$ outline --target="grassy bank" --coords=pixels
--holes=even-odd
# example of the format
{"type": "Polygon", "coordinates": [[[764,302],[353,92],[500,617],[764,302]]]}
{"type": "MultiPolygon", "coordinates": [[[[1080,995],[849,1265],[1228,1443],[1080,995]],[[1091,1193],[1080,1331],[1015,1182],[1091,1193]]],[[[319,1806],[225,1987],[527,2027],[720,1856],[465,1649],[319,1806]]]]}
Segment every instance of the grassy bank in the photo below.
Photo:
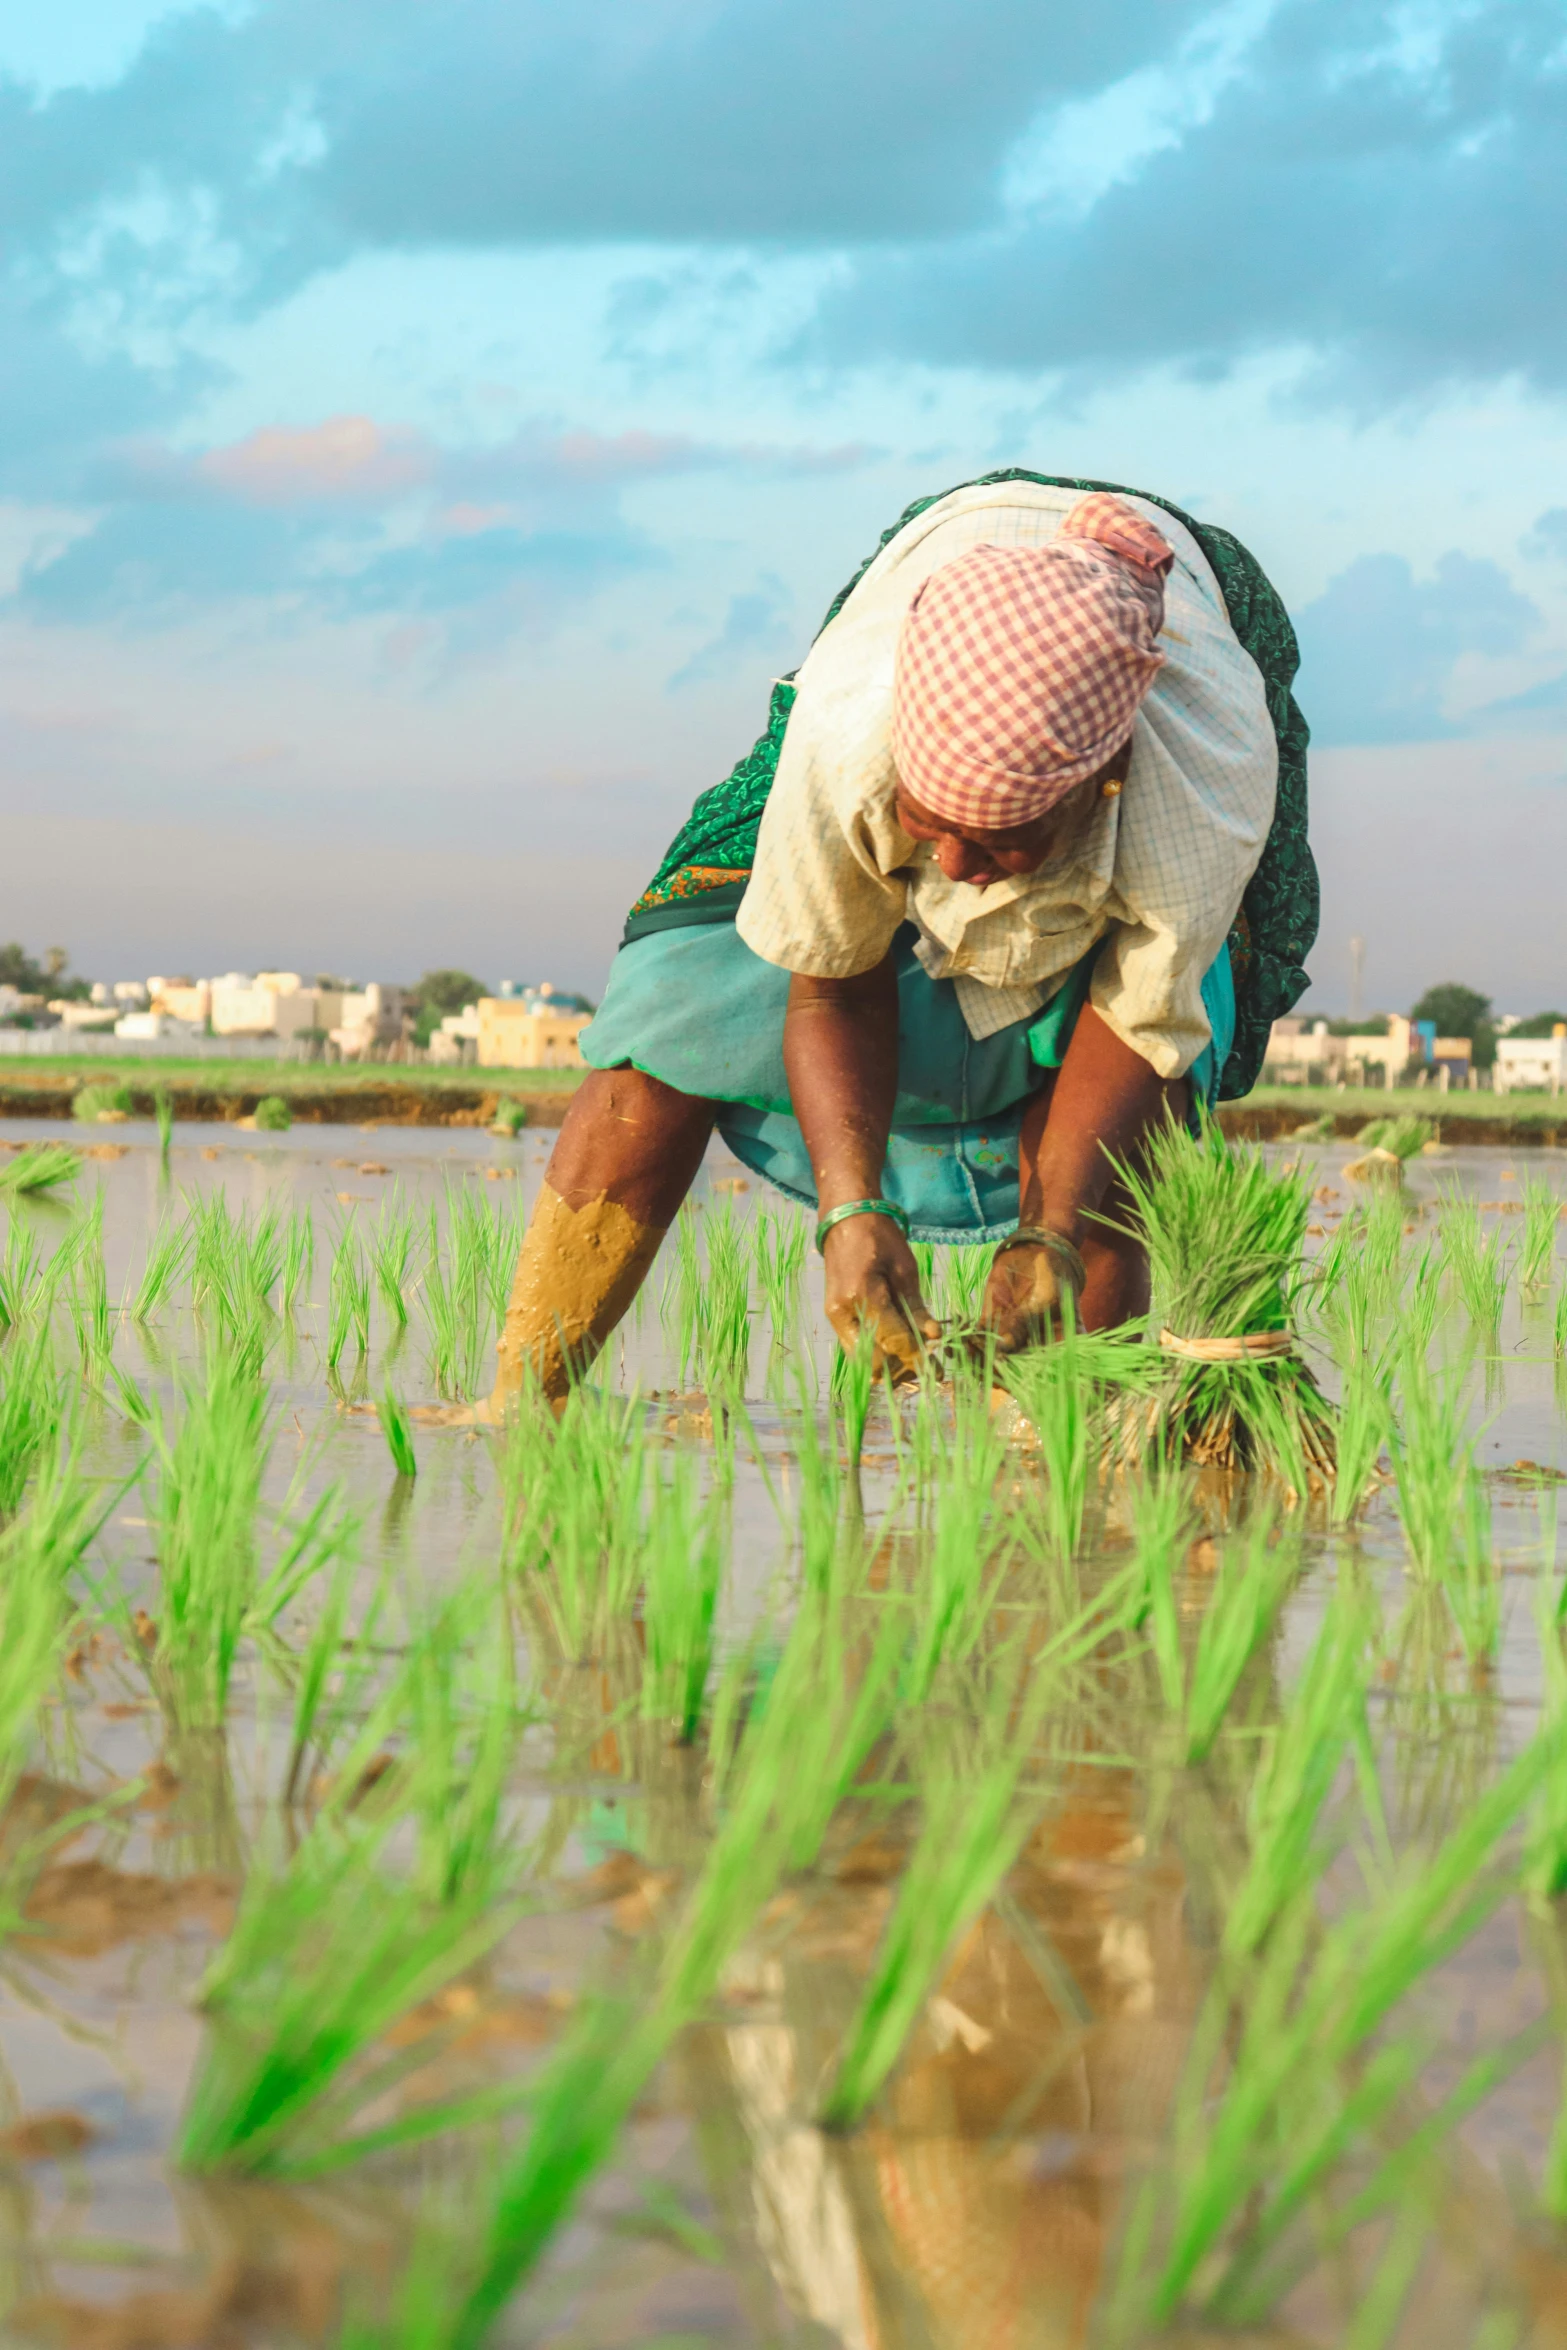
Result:
{"type": "Polygon", "coordinates": [[[1445,1095],[1417,1089],[1350,1089],[1261,1086],[1243,1101],[1225,1105],[1221,1120],[1227,1132],[1251,1139],[1280,1139],[1319,1115],[1332,1116],[1337,1138],[1352,1139],[1369,1119],[1412,1113],[1432,1119],[1440,1139],[1453,1144],[1515,1143],[1523,1147],[1567,1145],[1567,1096],[1454,1092],[1445,1095]]]}
{"type": "MultiPolygon", "coordinates": [[[[224,1122],[250,1115],[263,1095],[282,1095],[300,1123],[380,1123],[424,1126],[487,1125],[503,1100],[525,1103],[531,1126],[556,1127],[585,1072],[578,1070],[492,1070],[169,1059],[128,1064],[84,1054],[47,1061],[0,1058],[0,1117],[69,1117],[74,1096],[89,1082],[128,1087],[135,1115],[152,1116],[154,1087],[168,1090],[178,1120],[224,1122]]],[[[1456,1092],[1445,1096],[1413,1090],[1260,1087],[1244,1101],[1225,1105],[1220,1120],[1226,1132],[1246,1139],[1279,1140],[1321,1114],[1332,1116],[1337,1137],[1351,1140],[1370,1119],[1410,1111],[1431,1118],[1441,1138],[1450,1142],[1567,1146],[1567,1097],[1456,1092]]]]}
{"type": "Polygon", "coordinates": [[[475,1125],[487,1123],[502,1100],[525,1103],[530,1124],[556,1126],[584,1072],[577,1070],[478,1070],[389,1065],[320,1065],[293,1061],[165,1059],[129,1062],[85,1054],[40,1060],[0,1058],[0,1117],[70,1117],[73,1098],[89,1082],[128,1088],[133,1115],[153,1116],[154,1089],[167,1091],[177,1120],[229,1122],[252,1114],[262,1096],[282,1095],[300,1123],[475,1125]]]}

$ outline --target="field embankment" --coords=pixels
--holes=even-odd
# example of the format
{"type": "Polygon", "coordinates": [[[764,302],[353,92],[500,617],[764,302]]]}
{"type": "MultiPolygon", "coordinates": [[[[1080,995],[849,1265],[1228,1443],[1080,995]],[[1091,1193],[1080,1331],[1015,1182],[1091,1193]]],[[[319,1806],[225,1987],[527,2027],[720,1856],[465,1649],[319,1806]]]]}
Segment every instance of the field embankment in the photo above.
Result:
{"type": "MultiPolygon", "coordinates": [[[[282,1095],[299,1123],[480,1127],[491,1122],[501,1101],[523,1103],[532,1127],[556,1128],[585,1072],[577,1070],[444,1070],[416,1067],[359,1067],[257,1062],[108,1062],[85,1055],[42,1066],[36,1061],[0,1061],[0,1118],[68,1118],[75,1095],[89,1082],[129,1087],[134,1115],[152,1116],[154,1087],[169,1092],[175,1117],[182,1122],[232,1122],[251,1115],[264,1095],[282,1095]]],[[[1567,1147],[1567,1096],[1463,1094],[1266,1087],[1221,1108],[1220,1125],[1231,1136],[1264,1141],[1286,1139],[1300,1126],[1326,1113],[1338,1139],[1349,1140],[1371,1119],[1409,1110],[1430,1118],[1440,1139],[1477,1145],[1567,1147]]]]}
{"type": "Polygon", "coordinates": [[[501,1101],[523,1103],[531,1126],[557,1127],[583,1072],[575,1070],[441,1070],[388,1066],[355,1067],[245,1061],[152,1061],[130,1065],[83,1056],[41,1066],[35,1061],[0,1062],[0,1118],[70,1118],[75,1095],[90,1082],[128,1088],[132,1115],[152,1117],[155,1088],[169,1094],[175,1118],[182,1122],[233,1122],[253,1114],[260,1099],[274,1094],[286,1098],[298,1123],[481,1126],[491,1122],[501,1101]]]}

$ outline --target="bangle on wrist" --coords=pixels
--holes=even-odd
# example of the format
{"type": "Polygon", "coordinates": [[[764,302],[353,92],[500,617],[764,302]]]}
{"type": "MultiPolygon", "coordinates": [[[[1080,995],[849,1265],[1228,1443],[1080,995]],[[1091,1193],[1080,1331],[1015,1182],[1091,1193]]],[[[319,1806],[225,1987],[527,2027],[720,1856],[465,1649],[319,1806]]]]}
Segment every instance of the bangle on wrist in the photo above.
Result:
{"type": "Polygon", "coordinates": [[[1033,1224],[1020,1224],[1013,1233],[999,1243],[995,1253],[999,1256],[1014,1247],[1036,1245],[1044,1247],[1056,1257],[1072,1281],[1076,1292],[1080,1294],[1086,1282],[1086,1268],[1081,1255],[1073,1243],[1063,1234],[1048,1226],[1033,1224]]]}
{"type": "Polygon", "coordinates": [[[882,1198],[865,1198],[838,1206],[819,1218],[816,1233],[816,1246],[822,1251],[825,1237],[835,1226],[848,1218],[868,1213],[886,1216],[895,1222],[906,1238],[909,1231],[909,1216],[894,1203],[882,1198]]]}

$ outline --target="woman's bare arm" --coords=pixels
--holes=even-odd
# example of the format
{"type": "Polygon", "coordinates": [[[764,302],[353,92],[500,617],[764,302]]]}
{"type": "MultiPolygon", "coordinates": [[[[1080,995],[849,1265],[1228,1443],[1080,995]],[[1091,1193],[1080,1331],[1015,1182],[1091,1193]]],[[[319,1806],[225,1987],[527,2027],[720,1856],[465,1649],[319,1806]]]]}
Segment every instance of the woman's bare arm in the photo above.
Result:
{"type": "MultiPolygon", "coordinates": [[[[1116,1179],[1112,1160],[1133,1161],[1149,1131],[1167,1116],[1184,1117],[1189,1091],[1185,1078],[1167,1082],[1117,1036],[1091,1005],[1083,1006],[1061,1066],[1026,1110],[1020,1137],[1020,1223],[1047,1227],[1073,1243],[1083,1256],[1088,1278],[1077,1310],[1083,1327],[1105,1329],[1145,1309],[1147,1298],[1146,1261],[1139,1245],[1093,1220],[1110,1199],[1116,1179]]],[[[1010,1250],[997,1258],[987,1290],[985,1313],[1004,1352],[1047,1338],[1062,1301],[1062,1260],[1042,1245],[1010,1250]]]]}
{"type": "MultiPolygon", "coordinates": [[[[793,1106],[810,1158],[821,1212],[881,1192],[898,1078],[898,996],[891,955],[869,971],[846,979],[792,977],[784,1033],[784,1055],[793,1106]]],[[[897,1372],[914,1368],[922,1340],[938,1336],[939,1327],[924,1307],[912,1252],[897,1225],[885,1215],[848,1218],[828,1233],[824,1251],[827,1311],[840,1340],[851,1349],[864,1321],[876,1329],[878,1356],[897,1372]]]]}

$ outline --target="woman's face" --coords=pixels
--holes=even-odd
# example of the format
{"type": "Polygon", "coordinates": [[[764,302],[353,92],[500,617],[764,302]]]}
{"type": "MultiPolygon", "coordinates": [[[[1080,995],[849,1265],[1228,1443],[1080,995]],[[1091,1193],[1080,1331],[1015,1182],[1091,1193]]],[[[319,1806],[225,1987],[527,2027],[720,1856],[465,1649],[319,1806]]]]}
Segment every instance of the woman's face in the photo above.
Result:
{"type": "Polygon", "coordinates": [[[1065,850],[1099,798],[1116,794],[1125,780],[1131,748],[1130,740],[1099,769],[1070,790],[1048,813],[1023,825],[991,829],[955,826],[950,820],[928,812],[899,784],[895,804],[898,824],[910,838],[931,845],[937,865],[949,880],[967,883],[982,891],[1002,879],[1030,874],[1065,850]]]}

